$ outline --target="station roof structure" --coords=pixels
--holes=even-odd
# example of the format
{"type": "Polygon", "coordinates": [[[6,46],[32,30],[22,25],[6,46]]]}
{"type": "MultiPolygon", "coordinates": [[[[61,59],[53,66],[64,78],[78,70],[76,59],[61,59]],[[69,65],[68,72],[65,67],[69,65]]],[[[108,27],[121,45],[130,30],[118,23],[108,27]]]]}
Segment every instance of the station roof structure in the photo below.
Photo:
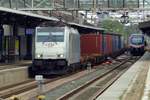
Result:
{"type": "Polygon", "coordinates": [[[86,28],[90,29],[99,30],[105,30],[107,29],[101,28],[97,28],[99,27],[85,25],[74,23],[70,22],[69,25],[73,26],[86,28]]]}
{"type": "Polygon", "coordinates": [[[150,35],[150,21],[147,21],[139,23],[139,27],[142,31],[143,33],[148,35],[149,37],[150,35]]]}
{"type": "MultiPolygon", "coordinates": [[[[46,22],[50,21],[59,22],[60,20],[54,17],[48,17],[40,15],[35,14],[22,11],[20,11],[12,9],[1,7],[0,8],[0,16],[1,20],[0,23],[3,24],[14,24],[31,27],[34,27],[45,21],[46,22]]],[[[97,28],[93,26],[83,25],[75,23],[66,23],[68,24],[75,27],[88,29],[93,30],[102,31],[106,30],[103,28],[97,28]]]]}
{"type": "Polygon", "coordinates": [[[65,18],[69,20],[68,16],[71,15],[71,21],[72,21],[76,18],[79,20],[76,22],[80,22],[80,17],[78,16],[79,12],[77,11],[95,11],[93,12],[100,11],[119,11],[117,10],[126,11],[128,10],[133,11],[145,11],[143,10],[149,11],[150,9],[150,1],[148,0],[0,0],[0,6],[6,8],[0,8],[1,9],[0,12],[1,12],[0,14],[3,20],[1,20],[1,23],[10,23],[19,22],[19,24],[24,25],[29,25],[31,22],[33,27],[34,26],[39,23],[45,20],[58,20],[62,15],[62,13],[66,14],[65,18]],[[54,12],[56,16],[55,17],[57,16],[57,18],[51,17],[51,15],[52,17],[54,12]],[[8,8],[14,9],[16,10],[5,9],[8,8]],[[31,13],[20,12],[23,11],[29,12],[31,13]],[[60,12],[58,11],[63,12],[60,14],[56,12],[60,12]],[[8,13],[3,13],[6,11],[8,13]],[[50,16],[48,17],[43,17],[45,16],[50,16]],[[22,11],[17,11],[17,10],[21,10],[22,11]],[[32,13],[36,13],[37,14],[32,14],[32,13]],[[8,16],[12,15],[11,16],[11,17],[8,16]],[[35,15],[38,14],[40,15],[35,15]],[[9,21],[6,20],[8,19],[9,21]]]}
{"type": "Polygon", "coordinates": [[[1,0],[0,2],[0,6],[13,8],[17,9],[28,10],[64,10],[62,9],[66,10],[70,9],[71,10],[86,10],[91,9],[95,7],[98,9],[102,9],[106,10],[108,7],[108,9],[113,8],[139,8],[143,7],[143,6],[147,8],[148,6],[150,9],[149,4],[149,0],[1,0]]]}
{"type": "Polygon", "coordinates": [[[0,8],[0,20],[1,18],[0,23],[3,24],[16,24],[22,26],[30,27],[34,27],[40,23],[44,21],[59,21],[57,18],[53,17],[48,17],[36,14],[26,12],[22,11],[20,11],[12,9],[1,7],[0,8]]]}
{"type": "Polygon", "coordinates": [[[85,31],[81,33],[83,33],[87,31],[90,30],[92,32],[93,31],[97,31],[104,32],[106,29],[93,26],[84,25],[70,22],[71,23],[68,23],[70,26],[75,27],[81,32],[81,31],[85,31]],[[83,29],[84,29],[85,30],[83,30],[83,29]]]}
{"type": "Polygon", "coordinates": [[[0,0],[0,6],[5,7],[11,8],[14,9],[21,10],[29,12],[35,13],[46,16],[51,16],[60,17],[65,16],[63,17],[65,20],[69,20],[68,19],[73,21],[74,20],[79,22],[79,18],[76,20],[75,20],[79,14],[78,11],[95,11],[93,12],[100,11],[114,11],[121,10],[125,11],[127,10],[134,11],[149,10],[150,8],[150,1],[148,0],[0,0]]]}

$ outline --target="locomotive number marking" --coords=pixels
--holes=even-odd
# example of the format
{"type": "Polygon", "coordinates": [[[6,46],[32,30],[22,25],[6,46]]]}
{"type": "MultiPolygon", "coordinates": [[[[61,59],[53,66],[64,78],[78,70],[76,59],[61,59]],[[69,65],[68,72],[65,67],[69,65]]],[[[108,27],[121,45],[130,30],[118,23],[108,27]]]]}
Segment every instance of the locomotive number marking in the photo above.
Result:
{"type": "Polygon", "coordinates": [[[54,46],[58,44],[55,42],[50,42],[48,43],[43,43],[44,47],[48,47],[49,48],[54,46]]]}

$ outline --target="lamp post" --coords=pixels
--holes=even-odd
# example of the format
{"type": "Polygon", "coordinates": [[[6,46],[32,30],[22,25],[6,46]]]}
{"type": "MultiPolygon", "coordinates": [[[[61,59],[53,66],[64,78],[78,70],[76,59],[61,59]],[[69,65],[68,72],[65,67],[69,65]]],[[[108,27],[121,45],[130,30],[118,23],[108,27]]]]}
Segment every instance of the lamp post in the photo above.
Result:
{"type": "Polygon", "coordinates": [[[121,17],[120,19],[122,20],[120,20],[122,24],[128,24],[129,22],[129,16],[127,14],[129,13],[124,13],[121,17]]]}
{"type": "MultiPolygon", "coordinates": [[[[123,25],[124,23],[124,30],[126,31],[127,30],[125,24],[128,24],[129,23],[129,19],[128,12],[126,12],[121,16],[120,21],[123,25]]],[[[125,41],[126,39],[126,44],[128,44],[128,34],[124,37],[126,37],[125,41]]]]}
{"type": "Polygon", "coordinates": [[[122,24],[128,24],[129,22],[129,16],[128,16],[124,14],[121,16],[121,20],[120,20],[122,24]]]}

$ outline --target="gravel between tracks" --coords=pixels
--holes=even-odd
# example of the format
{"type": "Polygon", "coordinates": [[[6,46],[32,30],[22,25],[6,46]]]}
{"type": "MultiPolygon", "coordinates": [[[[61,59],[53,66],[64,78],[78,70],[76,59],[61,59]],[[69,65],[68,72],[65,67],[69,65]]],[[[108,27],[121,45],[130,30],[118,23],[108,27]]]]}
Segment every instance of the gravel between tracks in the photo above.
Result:
{"type": "Polygon", "coordinates": [[[92,79],[94,77],[98,77],[100,75],[105,74],[103,73],[107,70],[102,69],[104,70],[99,70],[93,73],[87,75],[79,79],[77,79],[73,81],[70,82],[58,87],[46,94],[46,98],[48,98],[45,100],[56,100],[58,98],[71,90],[72,90],[83,84],[84,84],[88,81],[92,79]]]}
{"type": "Polygon", "coordinates": [[[110,70],[114,68],[115,66],[112,67],[111,65],[111,69],[110,68],[106,69],[107,68],[99,70],[100,69],[98,69],[92,73],[87,74],[80,78],[64,84],[54,89],[47,93],[46,92],[46,97],[47,99],[45,100],[55,100],[62,96],[63,95],[69,92],[69,91],[74,89],[84,84],[90,80],[94,78],[98,77],[102,75],[108,71],[110,70]]]}

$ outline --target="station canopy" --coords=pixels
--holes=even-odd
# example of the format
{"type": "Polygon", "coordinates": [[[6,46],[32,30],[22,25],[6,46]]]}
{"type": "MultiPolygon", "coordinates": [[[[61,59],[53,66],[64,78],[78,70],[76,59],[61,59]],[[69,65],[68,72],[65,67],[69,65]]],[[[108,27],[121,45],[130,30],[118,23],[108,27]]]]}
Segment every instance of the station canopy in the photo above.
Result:
{"type": "Polygon", "coordinates": [[[0,17],[1,21],[0,19],[0,24],[4,24],[15,25],[13,24],[25,27],[35,27],[41,23],[46,21],[55,22],[59,21],[57,18],[53,17],[48,17],[44,16],[31,13],[20,11],[12,9],[1,7],[0,8],[0,17]]]}
{"type": "Polygon", "coordinates": [[[64,9],[70,9],[83,10],[87,10],[95,8],[99,9],[106,8],[104,9],[111,8],[140,8],[144,6],[144,7],[149,8],[150,8],[149,3],[150,5],[150,1],[148,0],[0,0],[0,6],[12,8],[18,9],[22,9],[26,10],[24,9],[40,10],[38,9],[43,10],[53,10],[57,8],[58,11],[58,8],[66,10],[64,9]]]}
{"type": "Polygon", "coordinates": [[[139,23],[139,27],[142,31],[143,33],[148,35],[149,37],[150,35],[150,21],[147,21],[139,23]]]}
{"type": "Polygon", "coordinates": [[[92,11],[96,12],[105,11],[114,11],[118,10],[125,11],[122,9],[129,9],[137,12],[137,11],[145,9],[145,8],[149,10],[150,8],[150,0],[0,0],[0,6],[3,7],[11,8],[13,9],[25,11],[34,13],[46,16],[53,16],[59,18],[61,18],[65,20],[72,21],[79,23],[81,18],[80,17],[78,11],[92,11]]]}
{"type": "MultiPolygon", "coordinates": [[[[11,8],[13,9],[25,11],[34,13],[46,16],[53,16],[53,12],[61,11],[62,12],[67,15],[63,18],[69,19],[68,16],[69,14],[71,17],[71,21],[75,20],[76,18],[78,23],[79,22],[81,21],[78,19],[82,19],[79,17],[77,20],[77,16],[78,18],[78,11],[84,11],[82,10],[90,11],[88,10],[97,11],[105,11],[109,10],[113,11],[125,9],[132,10],[137,12],[137,9],[140,13],[140,11],[144,11],[146,9],[148,12],[150,9],[150,0],[0,0],[0,6],[2,7],[11,8]]],[[[55,14],[56,16],[62,16],[62,14],[56,13],[55,14]]],[[[56,17],[58,18],[60,17],[56,17]]]]}

